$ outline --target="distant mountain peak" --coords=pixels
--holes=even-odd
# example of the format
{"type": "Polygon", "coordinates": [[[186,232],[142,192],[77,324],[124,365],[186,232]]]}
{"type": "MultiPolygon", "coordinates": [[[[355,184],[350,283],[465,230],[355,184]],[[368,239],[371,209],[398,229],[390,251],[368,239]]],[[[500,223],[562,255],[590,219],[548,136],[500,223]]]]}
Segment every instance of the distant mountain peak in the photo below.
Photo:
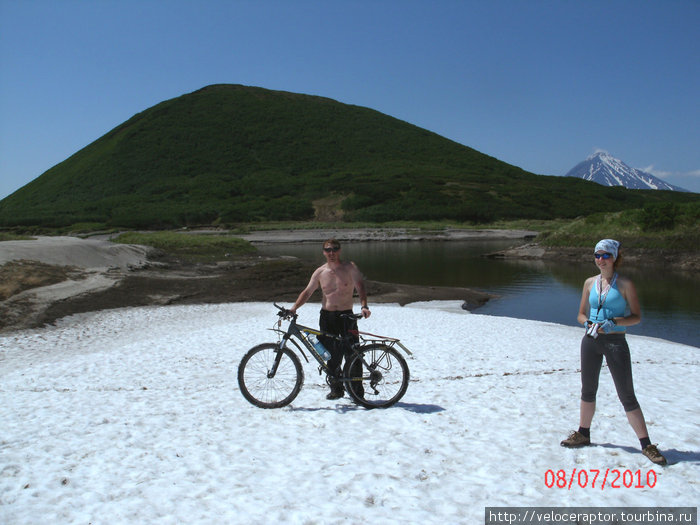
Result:
{"type": "Polygon", "coordinates": [[[568,172],[565,176],[580,178],[598,183],[605,186],[621,186],[631,189],[648,189],[678,191],[687,192],[688,190],[670,184],[649,173],[631,167],[626,164],[606,151],[598,150],[568,172]]]}

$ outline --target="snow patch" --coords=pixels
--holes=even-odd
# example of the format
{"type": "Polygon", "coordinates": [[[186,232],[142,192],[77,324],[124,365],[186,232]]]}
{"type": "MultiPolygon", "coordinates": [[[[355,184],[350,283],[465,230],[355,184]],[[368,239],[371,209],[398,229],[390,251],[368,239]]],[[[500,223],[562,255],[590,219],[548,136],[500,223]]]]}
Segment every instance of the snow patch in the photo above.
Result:
{"type": "MultiPolygon", "coordinates": [[[[361,330],[400,337],[410,350],[411,383],[403,400],[390,409],[367,411],[345,399],[326,401],[327,387],[312,365],[305,365],[306,383],[291,407],[265,411],[248,404],[237,389],[236,370],[244,351],[256,344],[275,339],[269,329],[278,317],[271,303],[228,304],[129,308],[71,316],[50,327],[0,335],[0,523],[327,523],[482,523],[485,506],[611,506],[692,505],[700,499],[700,435],[698,431],[700,360],[697,348],[629,334],[637,393],[651,434],[671,464],[662,469],[642,456],[606,368],[602,370],[592,437],[596,446],[571,451],[558,444],[578,422],[580,329],[549,323],[453,312],[457,304],[374,305],[371,319],[361,321],[361,330]],[[643,480],[652,470],[658,480],[654,488],[547,488],[544,476],[550,470],[571,475],[574,468],[641,472],[643,480]]],[[[299,322],[316,326],[319,304],[302,307],[299,322]]]]}

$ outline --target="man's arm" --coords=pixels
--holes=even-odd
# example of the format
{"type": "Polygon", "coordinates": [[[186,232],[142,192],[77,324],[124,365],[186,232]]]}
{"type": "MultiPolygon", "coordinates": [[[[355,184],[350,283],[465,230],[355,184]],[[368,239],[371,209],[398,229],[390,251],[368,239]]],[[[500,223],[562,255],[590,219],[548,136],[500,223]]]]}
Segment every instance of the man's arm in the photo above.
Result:
{"type": "Polygon", "coordinates": [[[357,266],[353,263],[351,263],[352,271],[352,276],[354,287],[358,294],[361,306],[361,312],[364,318],[370,318],[371,312],[368,306],[367,300],[367,296],[363,278],[362,274],[357,266]]]}
{"type": "Polygon", "coordinates": [[[297,309],[307,302],[308,300],[319,286],[320,283],[319,276],[322,268],[318,268],[312,275],[310,280],[307,286],[300,294],[294,304],[290,310],[292,313],[296,313],[297,309]]]}

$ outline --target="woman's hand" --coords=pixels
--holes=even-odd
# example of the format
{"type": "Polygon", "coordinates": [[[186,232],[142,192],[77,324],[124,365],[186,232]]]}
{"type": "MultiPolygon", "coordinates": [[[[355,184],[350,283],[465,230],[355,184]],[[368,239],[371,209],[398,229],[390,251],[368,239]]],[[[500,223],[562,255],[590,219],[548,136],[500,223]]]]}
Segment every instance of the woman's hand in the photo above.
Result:
{"type": "Polygon", "coordinates": [[[601,331],[607,334],[614,330],[613,329],[616,325],[614,321],[610,319],[606,319],[603,323],[601,323],[598,330],[599,332],[601,331]]]}

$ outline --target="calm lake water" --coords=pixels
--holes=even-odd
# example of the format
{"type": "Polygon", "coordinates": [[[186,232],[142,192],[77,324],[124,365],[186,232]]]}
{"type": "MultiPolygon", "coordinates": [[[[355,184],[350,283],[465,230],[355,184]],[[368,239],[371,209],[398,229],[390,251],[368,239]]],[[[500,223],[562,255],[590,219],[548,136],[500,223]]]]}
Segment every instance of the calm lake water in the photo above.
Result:
{"type": "MultiPolygon", "coordinates": [[[[343,244],[343,259],[355,261],[368,279],[387,282],[441,286],[468,287],[499,295],[479,309],[475,313],[553,322],[577,327],[576,318],[584,279],[597,273],[593,260],[588,264],[565,263],[547,260],[533,261],[488,259],[482,255],[520,244],[511,240],[488,241],[422,241],[360,242],[343,244]]],[[[627,330],[630,335],[645,335],[700,347],[700,279],[651,267],[643,268],[623,265],[620,272],[634,280],[642,307],[642,323],[627,330]]],[[[290,255],[320,263],[324,262],[319,243],[258,245],[261,254],[290,255]]]]}

